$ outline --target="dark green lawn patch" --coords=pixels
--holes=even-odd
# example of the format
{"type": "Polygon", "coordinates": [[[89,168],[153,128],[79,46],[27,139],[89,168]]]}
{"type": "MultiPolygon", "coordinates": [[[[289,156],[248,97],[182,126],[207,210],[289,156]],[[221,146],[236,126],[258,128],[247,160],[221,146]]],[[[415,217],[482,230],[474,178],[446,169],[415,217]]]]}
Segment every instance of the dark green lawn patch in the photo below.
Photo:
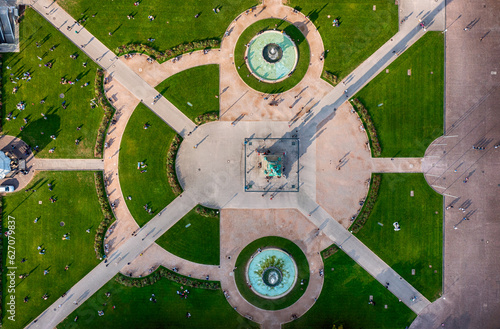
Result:
{"type": "Polygon", "coordinates": [[[410,325],[416,315],[403,303],[357,264],[347,255],[342,250],[325,260],[324,268],[324,285],[318,300],[310,310],[299,319],[284,325],[284,328],[330,328],[334,325],[342,325],[346,328],[403,328],[410,325]],[[370,295],[374,298],[375,305],[368,304],[370,295]]]}
{"type": "MultiPolygon", "coordinates": [[[[95,258],[94,241],[96,230],[103,216],[97,199],[93,172],[40,172],[35,175],[32,183],[27,187],[33,190],[27,192],[23,190],[3,197],[3,232],[12,224],[11,219],[15,224],[14,232],[15,242],[15,257],[14,264],[7,264],[8,238],[3,239],[4,260],[3,265],[17,267],[15,274],[16,322],[8,320],[4,302],[3,315],[3,328],[23,328],[89,272],[100,262],[95,258]],[[45,255],[39,254],[38,245],[45,249],[45,255]],[[61,240],[65,234],[69,234],[69,240],[61,240]],[[28,273],[28,278],[22,279],[18,277],[28,273]],[[52,197],[56,199],[55,204],[48,201],[52,197]],[[44,294],[50,297],[46,300],[41,299],[44,294]],[[25,297],[30,298],[27,303],[22,302],[25,297]],[[52,184],[51,192],[47,184],[52,184]],[[49,270],[48,274],[44,275],[44,270],[49,270]],[[68,264],[69,270],[64,269],[68,264]]],[[[3,289],[3,301],[7,298],[7,270],[2,275],[3,289]]]]}
{"type": "Polygon", "coordinates": [[[97,66],[61,33],[35,11],[28,8],[20,25],[20,52],[4,54],[2,71],[3,93],[2,122],[4,134],[18,136],[32,147],[39,146],[38,157],[66,158],[93,158],[98,126],[103,116],[103,110],[99,107],[92,109],[89,101],[95,97],[94,84],[97,66]],[[18,102],[25,102],[26,108],[22,111],[16,109],[18,102]],[[60,84],[62,77],[76,84],[60,84]],[[69,57],[73,54],[79,55],[75,60],[69,57]],[[31,78],[30,82],[25,75],[29,71],[31,78]],[[44,66],[48,63],[52,63],[52,69],[44,66]],[[50,148],[55,148],[55,153],[49,154],[50,148]],[[74,144],[76,139],[80,140],[79,145],[74,144]],[[14,88],[18,88],[16,94],[12,93],[14,88]],[[49,51],[54,45],[56,50],[49,51]],[[55,136],[55,140],[51,139],[51,135],[55,136]],[[64,93],[64,98],[59,97],[64,93]],[[89,84],[82,88],[85,83],[89,84]],[[28,123],[23,122],[26,118],[28,123]],[[86,67],[82,66],[86,62],[86,67]]]}
{"type": "Polygon", "coordinates": [[[237,70],[240,76],[249,87],[261,92],[273,94],[283,92],[290,89],[300,82],[306,73],[309,66],[310,58],[310,51],[308,43],[301,31],[293,25],[280,19],[264,19],[253,24],[246,28],[244,32],[240,35],[235,47],[234,60],[237,70]],[[295,43],[298,48],[298,54],[299,58],[296,67],[291,76],[280,82],[272,83],[259,82],[259,80],[251,74],[244,60],[246,48],[245,45],[249,43],[252,38],[256,36],[258,32],[268,30],[275,30],[280,31],[284,31],[295,43]]]}
{"type": "Polygon", "coordinates": [[[170,252],[180,257],[190,261],[203,264],[216,265],[220,264],[220,245],[219,222],[219,216],[215,217],[209,217],[200,215],[194,208],[158,239],[156,243],[170,252]]]}
{"type": "Polygon", "coordinates": [[[151,285],[140,288],[124,286],[112,279],[63,321],[58,327],[59,328],[151,328],[257,328],[258,325],[244,318],[234,311],[224,296],[221,290],[212,290],[189,288],[178,283],[163,279],[151,285]],[[185,289],[189,290],[188,299],[183,299],[176,293],[185,289]],[[98,316],[97,312],[103,310],[104,316],[98,316]],[[154,293],[156,302],[150,301],[154,293]],[[192,315],[189,319],[185,316],[188,312],[192,315]],[[105,297],[107,292],[111,293],[110,297],[105,297]],[[75,317],[79,318],[74,322],[75,317]]]}
{"type": "Polygon", "coordinates": [[[302,296],[306,289],[309,281],[309,265],[306,256],[298,246],[291,241],[280,237],[270,236],[255,240],[246,246],[240,253],[236,261],[235,280],[239,291],[246,300],[257,307],[268,310],[276,310],[285,308],[293,304],[302,296]],[[296,262],[298,274],[296,284],[288,294],[281,298],[277,299],[264,299],[255,294],[247,285],[245,273],[247,264],[253,254],[260,248],[266,248],[273,247],[281,249],[290,254],[296,262]],[[303,285],[300,284],[303,279],[303,285]]]}
{"type": "Polygon", "coordinates": [[[182,44],[195,41],[210,39],[221,39],[232,20],[247,9],[259,3],[257,0],[212,0],[200,1],[172,0],[166,1],[158,0],[142,1],[139,6],[134,6],[134,1],[111,1],[87,0],[83,1],[73,0],[64,0],[59,4],[76,19],[86,19],[82,23],[92,34],[112,50],[129,43],[140,43],[152,46],[158,50],[163,51],[182,44]],[[214,7],[221,9],[217,14],[213,12],[214,7]],[[148,38],[154,38],[155,42],[148,42],[148,38]],[[152,21],[147,17],[151,15],[155,17],[152,21]],[[127,16],[134,16],[129,20],[127,16]],[[111,37],[108,32],[112,32],[111,37]],[[195,18],[198,13],[199,17],[195,18]]]}
{"type": "Polygon", "coordinates": [[[168,182],[166,167],[168,150],[176,134],[170,127],[153,112],[141,103],[134,111],[126,127],[121,144],[119,158],[120,185],[128,207],[132,215],[139,225],[143,225],[173,200],[175,196],[168,182]],[[144,208],[145,204],[153,211],[150,215],[144,208]],[[139,161],[147,167],[137,169],[139,161]],[[148,129],[143,129],[146,123],[150,125],[148,129]],[[131,200],[127,199],[130,195],[131,200]]]}
{"type": "Polygon", "coordinates": [[[194,121],[199,116],[209,112],[219,111],[219,99],[215,96],[219,96],[219,65],[213,64],[194,67],[180,72],[170,77],[158,85],[156,89],[189,118],[194,121]]]}
{"type": "MultiPolygon", "coordinates": [[[[394,0],[341,0],[337,1],[315,0],[289,0],[288,5],[297,9],[310,18],[318,29],[323,41],[325,49],[330,51],[326,53],[324,69],[337,76],[340,82],[377,49],[390,39],[398,30],[398,6],[394,4],[394,0]],[[338,19],[340,23],[338,27],[332,27],[333,19],[338,19]],[[375,5],[377,10],[372,10],[375,5]]],[[[313,54],[319,57],[320,54],[313,54]]]]}
{"type": "Polygon", "coordinates": [[[422,157],[429,144],[443,133],[443,104],[444,82],[444,35],[439,32],[428,32],[388,67],[389,73],[383,71],[355,96],[361,101],[368,111],[376,128],[382,152],[381,157],[422,157]],[[411,75],[407,74],[411,69],[411,75]]]}
{"type": "Polygon", "coordinates": [[[440,294],[442,290],[442,243],[443,239],[442,226],[443,217],[442,210],[442,197],[433,190],[427,183],[422,174],[381,174],[382,178],[380,183],[379,194],[370,216],[357,236],[360,240],[405,279],[431,301],[435,300],[440,294]],[[398,222],[401,227],[401,231],[394,231],[393,222],[398,222]],[[411,191],[415,192],[414,197],[410,196],[411,191]],[[412,275],[412,269],[415,269],[415,275],[412,275]]]}

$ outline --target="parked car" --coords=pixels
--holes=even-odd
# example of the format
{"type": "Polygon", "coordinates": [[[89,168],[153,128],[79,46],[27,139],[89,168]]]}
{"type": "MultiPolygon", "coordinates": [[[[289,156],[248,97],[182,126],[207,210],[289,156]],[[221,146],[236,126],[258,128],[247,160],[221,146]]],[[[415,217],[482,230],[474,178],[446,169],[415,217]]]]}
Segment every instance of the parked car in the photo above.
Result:
{"type": "Polygon", "coordinates": [[[0,192],[13,192],[15,189],[15,187],[11,185],[3,185],[1,186],[0,187],[0,192]]]}

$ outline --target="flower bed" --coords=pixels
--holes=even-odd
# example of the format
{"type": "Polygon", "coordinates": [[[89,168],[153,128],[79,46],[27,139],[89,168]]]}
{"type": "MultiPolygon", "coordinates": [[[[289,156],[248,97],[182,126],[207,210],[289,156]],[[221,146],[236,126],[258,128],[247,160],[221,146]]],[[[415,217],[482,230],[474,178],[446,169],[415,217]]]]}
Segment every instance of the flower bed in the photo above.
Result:
{"type": "Polygon", "coordinates": [[[120,46],[115,49],[115,53],[120,56],[131,53],[140,53],[145,54],[152,58],[161,63],[170,59],[186,53],[198,50],[205,49],[216,48],[220,47],[220,41],[216,39],[207,39],[205,40],[195,41],[179,45],[163,52],[159,51],[152,47],[147,45],[135,43],[120,46]]]}
{"type": "Polygon", "coordinates": [[[207,122],[216,121],[219,119],[219,113],[216,111],[212,111],[214,112],[208,112],[198,116],[194,120],[196,125],[201,125],[207,123],[207,122]]]}
{"type": "Polygon", "coordinates": [[[381,180],[381,174],[372,174],[372,178],[368,195],[360,212],[353,223],[349,229],[354,234],[360,231],[366,221],[369,217],[377,199],[381,180]]]}
{"type": "Polygon", "coordinates": [[[145,277],[141,278],[134,278],[119,274],[115,277],[115,281],[123,285],[130,287],[142,287],[154,284],[158,281],[163,278],[173,281],[188,287],[212,290],[216,290],[220,289],[220,283],[217,281],[208,281],[190,278],[179,274],[163,267],[159,267],[156,271],[149,275],[145,277]]]}
{"type": "Polygon", "coordinates": [[[108,201],[105,189],[103,176],[103,172],[95,172],[94,175],[97,194],[99,203],[104,217],[96,231],[94,246],[95,253],[97,258],[100,259],[104,258],[105,256],[103,245],[105,234],[111,222],[115,219],[108,201]]]}
{"type": "Polygon", "coordinates": [[[330,72],[325,70],[322,74],[322,78],[331,84],[335,87],[338,83],[338,77],[332,73],[330,72]]]}
{"type": "Polygon", "coordinates": [[[355,99],[350,101],[356,110],[362,121],[368,134],[371,145],[372,155],[375,157],[379,157],[381,154],[381,147],[377,135],[376,130],[370,115],[362,103],[357,99],[355,99]]]}
{"type": "Polygon", "coordinates": [[[197,207],[196,205],[195,211],[200,215],[205,217],[209,217],[218,218],[219,216],[219,210],[198,205],[197,207]]]}
{"type": "Polygon", "coordinates": [[[168,182],[172,189],[173,193],[177,196],[182,193],[182,188],[179,183],[177,177],[175,167],[175,162],[178,149],[183,139],[177,134],[172,141],[171,145],[167,154],[167,174],[168,182]]]}
{"type": "Polygon", "coordinates": [[[104,109],[104,115],[98,130],[96,143],[94,153],[95,157],[102,158],[103,154],[106,133],[109,127],[110,122],[115,112],[115,110],[109,102],[105,95],[104,90],[104,72],[102,69],[98,69],[96,73],[95,84],[95,94],[97,99],[97,103],[104,109]]]}

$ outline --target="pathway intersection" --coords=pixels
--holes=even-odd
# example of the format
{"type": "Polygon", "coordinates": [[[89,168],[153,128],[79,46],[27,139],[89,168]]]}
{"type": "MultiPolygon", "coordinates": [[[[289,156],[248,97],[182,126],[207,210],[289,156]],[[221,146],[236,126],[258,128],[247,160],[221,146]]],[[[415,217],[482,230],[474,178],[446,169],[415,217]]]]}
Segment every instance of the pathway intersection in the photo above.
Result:
{"type": "MultiPolygon", "coordinates": [[[[148,269],[160,265],[171,267],[175,263],[182,273],[201,278],[210,273],[210,278],[221,281],[222,290],[227,290],[232,297],[229,302],[244,316],[249,316],[267,328],[279,328],[280,324],[290,321],[291,314],[302,315],[310,308],[321,291],[322,281],[316,273],[323,267],[318,252],[333,241],[376,279],[383,284],[390,283],[389,290],[417,314],[431,303],[354,236],[335,218],[317,202],[317,150],[324,142],[322,126],[328,132],[341,122],[356,122],[357,117],[345,115],[350,110],[346,99],[358,91],[425,33],[415,14],[400,26],[400,31],[350,74],[344,82],[333,89],[319,78],[322,70],[322,62],[318,57],[324,50],[320,35],[309,20],[300,13],[293,14],[292,9],[275,0],[257,6],[258,16],[241,14],[228,28],[231,32],[222,42],[220,50],[212,50],[206,55],[199,52],[184,56],[176,62],[146,64],[143,56],[135,56],[129,60],[119,58],[83,27],[77,26],[68,32],[67,28],[76,21],[53,1],[36,0],[30,5],[106,71],[111,84],[107,88],[108,97],[112,94],[117,113],[117,124],[109,131],[110,148],[106,149],[102,162],[85,162],[81,164],[104,171],[110,182],[107,189],[111,201],[117,204],[115,229],[107,238],[111,245],[107,260],[99,265],[70,289],[65,297],[58,300],[31,323],[28,328],[53,328],[78,307],[73,302],[82,303],[119,272],[139,275],[148,269]],[[221,209],[221,233],[230,223],[231,212],[276,209],[276,213],[297,209],[295,216],[311,227],[319,229],[321,240],[307,239],[299,245],[307,256],[311,269],[311,284],[298,303],[280,311],[264,311],[256,308],[244,300],[237,290],[231,273],[237,254],[229,259],[225,253],[238,251],[221,239],[221,259],[220,266],[194,264],[170,254],[154,243],[157,239],[199,203],[221,209]],[[120,143],[126,124],[139,101],[147,106],[184,138],[178,153],[176,168],[184,192],[140,229],[127,209],[119,184],[118,160],[120,143]],[[285,17],[304,32],[311,49],[311,65],[304,79],[290,91],[279,95],[283,100],[282,116],[272,116],[261,94],[247,87],[238,76],[232,57],[237,39],[246,27],[256,21],[268,17],[285,17]],[[300,140],[300,191],[296,193],[276,193],[275,198],[245,191],[243,140],[251,136],[262,137],[270,135],[278,140],[290,137],[294,131],[300,140]],[[153,87],[173,74],[194,66],[219,63],[221,75],[220,89],[221,120],[198,127],[163,97],[153,104],[154,97],[159,93],[153,87]],[[307,91],[302,106],[307,108],[295,122],[288,121],[298,113],[289,109],[288,105],[301,90],[310,86],[315,86],[307,91]],[[244,119],[235,124],[234,119],[242,114],[244,119]],[[243,113],[247,108],[254,108],[254,113],[243,113]],[[315,102],[304,102],[314,94],[315,102]]],[[[353,144],[353,152],[365,155],[356,160],[366,164],[363,171],[345,171],[345,175],[359,176],[361,182],[373,172],[422,172],[421,159],[372,159],[362,137],[353,144]]],[[[444,1],[404,1],[401,9],[425,12],[420,18],[432,29],[443,30],[444,1]]],[[[294,234],[283,232],[284,237],[292,239],[294,234]]]]}

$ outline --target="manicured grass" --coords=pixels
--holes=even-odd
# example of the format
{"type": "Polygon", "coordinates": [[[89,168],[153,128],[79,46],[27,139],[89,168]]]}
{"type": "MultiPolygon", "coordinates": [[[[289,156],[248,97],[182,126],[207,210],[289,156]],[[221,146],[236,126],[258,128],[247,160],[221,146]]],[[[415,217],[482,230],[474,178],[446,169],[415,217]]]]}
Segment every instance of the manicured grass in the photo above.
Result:
{"type": "Polygon", "coordinates": [[[93,172],[40,172],[35,175],[33,182],[27,187],[37,191],[24,192],[24,190],[3,197],[3,229],[8,230],[10,216],[15,218],[14,240],[15,244],[15,264],[5,263],[11,260],[7,259],[8,238],[3,238],[4,261],[2,266],[16,266],[15,275],[16,321],[7,320],[6,308],[7,288],[8,282],[5,269],[2,276],[3,292],[3,328],[22,328],[35,318],[98,264],[94,250],[95,231],[102,219],[102,214],[96,194],[93,172]],[[44,256],[39,254],[38,245],[47,250],[44,256]],[[63,235],[69,233],[70,240],[62,240],[63,235]],[[25,280],[18,277],[22,274],[30,274],[25,280]],[[48,300],[43,300],[42,297],[46,292],[49,296],[48,300]],[[22,301],[26,296],[30,298],[27,304],[22,301]],[[54,204],[49,201],[50,197],[57,199],[54,204]],[[52,184],[53,191],[49,191],[48,183],[52,184]],[[47,275],[42,274],[46,269],[50,270],[47,275]],[[69,265],[69,270],[65,270],[65,265],[69,265]],[[65,226],[60,226],[60,222],[64,222],[65,226]],[[33,221],[38,217],[38,223],[33,221]],[[90,228],[90,233],[85,232],[90,228]],[[25,262],[21,262],[24,257],[25,262]]]}
{"type": "Polygon", "coordinates": [[[431,301],[435,300],[442,291],[442,243],[443,239],[442,224],[443,219],[442,208],[442,197],[429,187],[422,174],[382,174],[379,194],[370,216],[364,226],[357,235],[359,239],[406,280],[431,301]],[[402,229],[396,232],[392,224],[397,221],[402,229]],[[411,275],[412,269],[415,269],[415,275],[411,275]],[[414,197],[410,196],[411,191],[414,191],[414,197]]]}
{"type": "Polygon", "coordinates": [[[219,221],[219,217],[206,217],[198,214],[194,208],[180,220],[156,241],[159,245],[175,255],[193,262],[212,265],[218,265],[220,262],[220,244],[219,221]]]}
{"type": "Polygon", "coordinates": [[[259,326],[239,315],[226,300],[221,290],[209,290],[188,288],[189,294],[187,299],[183,299],[175,292],[182,290],[181,285],[164,278],[152,285],[139,288],[123,286],[112,279],[60,324],[58,328],[164,328],[255,328],[259,326]],[[151,294],[155,294],[156,303],[150,302],[151,294]],[[100,317],[97,313],[100,310],[104,311],[104,315],[100,317]],[[105,296],[106,291],[112,293],[109,298],[105,296]],[[191,313],[191,318],[186,317],[187,312],[191,313]],[[78,320],[74,322],[76,315],[78,320]]]}
{"type": "Polygon", "coordinates": [[[324,269],[324,285],[318,300],[308,312],[296,321],[286,324],[283,328],[330,328],[334,325],[342,325],[346,328],[403,328],[410,325],[416,315],[403,303],[399,302],[397,298],[342,251],[338,251],[337,253],[325,260],[324,269]],[[375,305],[368,304],[370,296],[373,296],[375,305]]]}
{"type": "Polygon", "coordinates": [[[158,0],[140,1],[140,6],[134,6],[134,1],[117,0],[113,1],[87,0],[82,1],[76,0],[62,0],[61,5],[76,19],[86,18],[85,26],[90,32],[112,50],[121,45],[132,43],[142,43],[152,45],[161,51],[191,41],[217,38],[221,38],[232,20],[247,9],[257,4],[258,0],[210,0],[200,1],[172,0],[166,1],[158,0]],[[212,11],[216,7],[220,8],[220,12],[216,14],[212,11]],[[146,40],[153,37],[157,40],[151,43],[146,40]],[[148,20],[149,15],[156,17],[153,21],[148,20]],[[134,19],[127,19],[127,15],[134,15],[134,19]],[[200,14],[199,18],[195,18],[196,14],[200,14]],[[112,31],[112,36],[107,35],[112,31]]]}
{"type": "Polygon", "coordinates": [[[166,170],[167,152],[176,133],[163,121],[143,104],[139,104],[130,118],[124,133],[120,147],[121,148],[119,158],[120,185],[128,207],[132,215],[141,227],[175,198],[167,179],[166,170]],[[147,204],[154,213],[150,214],[143,208],[147,204]],[[148,167],[138,169],[138,162],[142,162],[148,167]],[[146,122],[151,126],[147,129],[143,129],[146,122]],[[128,196],[133,198],[128,200],[128,196]],[[146,172],[141,173],[144,169],[146,172]]]}
{"type": "MultiPolygon", "coordinates": [[[[394,0],[340,0],[336,1],[316,0],[289,0],[288,5],[297,9],[310,18],[318,29],[322,38],[325,49],[330,51],[326,54],[324,69],[335,74],[340,80],[348,75],[377,49],[391,38],[398,30],[398,6],[394,5],[394,0]],[[339,27],[332,27],[333,19],[338,19],[340,23],[339,27]],[[375,5],[377,10],[372,10],[375,5]]],[[[321,54],[313,54],[317,57],[321,54]]]]}
{"type": "Polygon", "coordinates": [[[443,133],[444,57],[444,35],[439,32],[428,32],[388,67],[389,73],[383,71],[366,86],[355,96],[364,104],[371,116],[376,128],[382,151],[381,157],[423,157],[426,149],[431,142],[443,133]],[[411,69],[411,76],[407,74],[411,69]]]}
{"type": "Polygon", "coordinates": [[[158,85],[156,89],[181,111],[192,120],[201,115],[207,112],[219,112],[219,101],[216,97],[219,93],[219,65],[204,65],[191,68],[180,72],[170,77],[158,85]],[[189,102],[192,106],[188,105],[189,102]]]}
{"type": "Polygon", "coordinates": [[[2,70],[3,92],[3,111],[2,115],[3,133],[19,137],[33,147],[39,145],[38,157],[66,158],[94,158],[94,147],[96,143],[97,130],[103,115],[103,110],[97,107],[91,110],[90,101],[94,96],[94,83],[97,66],[63,35],[41,16],[28,7],[20,25],[20,52],[3,54],[4,61],[2,70]],[[79,80],[74,85],[60,84],[62,76],[71,81],[79,80]],[[15,106],[20,102],[26,102],[26,110],[18,111],[15,106]],[[24,72],[29,72],[32,77],[31,81],[22,80],[24,72]],[[11,111],[15,120],[5,120],[11,111]],[[54,63],[51,69],[43,65],[49,62],[54,63]],[[71,59],[70,54],[78,54],[78,59],[71,59]],[[16,94],[12,94],[14,86],[19,88],[16,94]],[[75,145],[75,139],[81,139],[80,145],[75,145]],[[52,148],[56,149],[52,155],[47,152],[52,148]],[[50,135],[56,135],[56,140],[51,140],[50,135]],[[62,104],[65,100],[67,108],[63,109],[62,104]],[[26,125],[23,121],[24,117],[29,121],[26,125]],[[48,50],[55,45],[55,51],[48,50]],[[60,98],[59,94],[64,94],[64,99],[60,98]],[[87,61],[87,67],[81,66],[87,61]],[[20,126],[24,126],[24,130],[20,131],[20,126]],[[11,83],[11,78],[18,83],[11,83]],[[88,86],[81,88],[88,81],[88,86]],[[47,116],[45,121],[42,113],[47,116]],[[41,104],[41,99],[46,102],[41,104]]]}
{"type": "Polygon", "coordinates": [[[276,93],[283,92],[293,87],[300,82],[306,73],[309,66],[310,56],[310,51],[308,43],[301,31],[296,27],[285,21],[278,19],[264,19],[249,26],[240,36],[235,47],[234,60],[237,69],[240,76],[248,86],[256,90],[267,93],[276,93]],[[272,30],[274,29],[285,32],[295,43],[298,48],[298,54],[299,58],[295,69],[291,76],[281,82],[275,83],[269,83],[261,82],[251,74],[244,60],[246,48],[245,45],[249,43],[254,36],[259,32],[263,30],[272,30]]]}
{"type": "Polygon", "coordinates": [[[306,290],[309,280],[309,265],[306,256],[298,246],[291,241],[284,238],[273,236],[259,238],[247,245],[239,254],[236,262],[235,279],[239,291],[245,300],[260,308],[268,310],[276,310],[285,308],[295,303],[303,294],[306,290]],[[266,248],[273,247],[281,249],[285,251],[291,255],[295,261],[297,266],[297,280],[295,285],[287,295],[281,298],[275,299],[264,299],[255,294],[249,287],[246,282],[246,266],[252,255],[256,252],[258,248],[266,248]],[[303,279],[303,285],[300,284],[303,279]]]}

